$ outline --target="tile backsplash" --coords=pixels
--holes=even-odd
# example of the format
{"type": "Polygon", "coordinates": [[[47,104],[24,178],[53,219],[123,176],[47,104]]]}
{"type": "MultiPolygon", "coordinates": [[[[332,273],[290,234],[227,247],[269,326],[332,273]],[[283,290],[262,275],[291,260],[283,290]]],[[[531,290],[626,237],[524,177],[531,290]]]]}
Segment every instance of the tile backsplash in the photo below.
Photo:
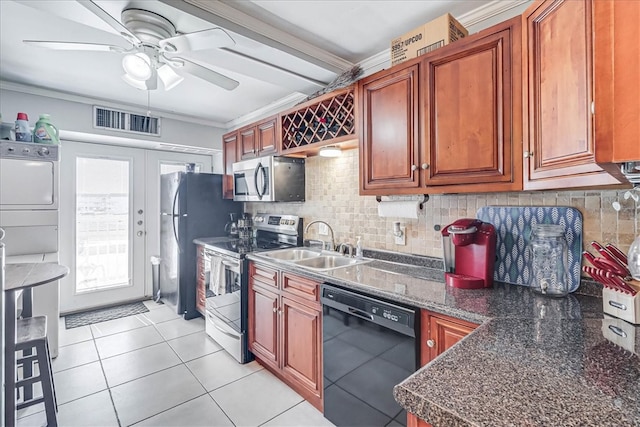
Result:
{"type": "MultiPolygon", "coordinates": [[[[334,230],[336,243],[347,242],[355,244],[356,236],[361,234],[364,248],[442,257],[441,234],[433,228],[437,225],[444,226],[461,217],[474,217],[480,207],[496,205],[523,206],[573,206],[583,213],[584,227],[583,241],[586,246],[592,240],[616,244],[626,253],[632,241],[640,232],[640,211],[632,199],[624,200],[624,190],[549,191],[502,193],[431,195],[416,219],[382,218],[378,216],[377,202],[374,196],[359,196],[358,150],[348,150],[339,158],[309,157],[306,164],[306,203],[246,203],[246,210],[250,212],[289,213],[301,216],[306,223],[315,220],[323,220],[329,223],[334,230]],[[399,220],[406,228],[407,238],[405,246],[396,245],[392,233],[393,222],[399,220]],[[614,211],[611,203],[618,200],[622,207],[620,211],[614,211]]],[[[305,237],[328,240],[328,236],[318,236],[315,224],[305,237]]],[[[397,197],[397,198],[418,200],[423,197],[397,197]]]]}

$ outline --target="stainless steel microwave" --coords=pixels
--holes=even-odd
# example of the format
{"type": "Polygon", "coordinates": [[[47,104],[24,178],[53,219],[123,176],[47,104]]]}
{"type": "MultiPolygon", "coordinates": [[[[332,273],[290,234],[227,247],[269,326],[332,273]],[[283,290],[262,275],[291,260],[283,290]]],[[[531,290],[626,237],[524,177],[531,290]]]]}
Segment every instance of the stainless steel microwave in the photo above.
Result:
{"type": "Polygon", "coordinates": [[[239,201],[288,202],[305,201],[305,159],[280,156],[268,156],[237,162],[232,165],[234,200],[239,201]]]}

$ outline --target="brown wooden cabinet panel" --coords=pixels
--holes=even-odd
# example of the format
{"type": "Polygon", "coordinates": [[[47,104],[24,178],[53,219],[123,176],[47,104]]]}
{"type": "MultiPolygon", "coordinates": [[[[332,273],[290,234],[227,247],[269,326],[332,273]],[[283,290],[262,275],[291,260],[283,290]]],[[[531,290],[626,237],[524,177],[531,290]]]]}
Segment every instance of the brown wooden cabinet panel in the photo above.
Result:
{"type": "Polygon", "coordinates": [[[197,245],[197,254],[196,285],[196,308],[198,312],[204,316],[206,316],[206,283],[205,260],[205,256],[204,252],[205,250],[203,245],[197,245]]]}
{"type": "Polygon", "coordinates": [[[278,148],[277,139],[277,122],[278,116],[274,116],[262,121],[256,125],[256,134],[257,138],[256,155],[259,156],[267,155],[276,153],[278,148]]]}
{"type": "Polygon", "coordinates": [[[425,153],[424,184],[427,188],[435,186],[453,186],[445,191],[455,190],[455,185],[465,185],[465,191],[521,190],[521,157],[514,158],[515,152],[520,153],[522,137],[521,118],[521,22],[519,17],[492,27],[481,33],[429,54],[424,60],[422,70],[424,81],[422,93],[425,103],[425,153]]]}
{"type": "Polygon", "coordinates": [[[447,350],[456,343],[474,330],[478,326],[473,323],[443,315],[430,312],[426,310],[421,310],[421,332],[420,355],[421,366],[425,365],[447,350]]]}
{"type": "Polygon", "coordinates": [[[640,160],[640,33],[637,26],[640,21],[640,2],[636,0],[619,0],[613,1],[601,0],[593,2],[594,35],[595,103],[595,124],[596,160],[600,163],[615,163],[640,160]]]}
{"type": "Polygon", "coordinates": [[[223,155],[224,171],[225,175],[223,181],[223,197],[226,199],[233,199],[233,177],[232,164],[240,160],[238,140],[238,131],[233,131],[223,136],[223,155]]]}
{"type": "Polygon", "coordinates": [[[540,189],[582,187],[598,185],[609,185],[619,183],[595,163],[592,106],[593,97],[592,24],[592,2],[588,0],[565,1],[561,0],[545,0],[533,4],[523,15],[524,29],[523,45],[526,52],[524,64],[524,85],[526,89],[527,124],[526,129],[527,142],[524,189],[540,189]]]}
{"type": "Polygon", "coordinates": [[[278,355],[278,344],[279,340],[278,331],[279,327],[278,302],[278,294],[260,286],[256,286],[256,281],[251,281],[249,288],[249,349],[258,357],[265,362],[277,367],[279,362],[278,355]]]}
{"type": "Polygon", "coordinates": [[[256,129],[255,124],[239,129],[238,133],[240,152],[240,159],[247,159],[252,158],[256,156],[256,129]]]}
{"type": "Polygon", "coordinates": [[[321,311],[299,303],[283,295],[281,299],[282,321],[282,369],[284,373],[303,385],[304,389],[311,391],[304,396],[308,400],[317,400],[318,407],[320,395],[322,368],[320,364],[322,357],[321,311]]]}
{"type": "Polygon", "coordinates": [[[307,278],[276,270],[251,261],[249,268],[249,348],[260,362],[264,363],[267,368],[322,412],[322,350],[321,307],[318,299],[319,283],[307,278]]]}
{"type": "Polygon", "coordinates": [[[360,156],[361,184],[360,194],[385,194],[400,193],[409,189],[417,190],[420,186],[418,166],[420,161],[419,116],[419,65],[414,62],[409,64],[392,68],[393,72],[383,71],[363,79],[358,83],[358,91],[360,99],[360,156]]]}

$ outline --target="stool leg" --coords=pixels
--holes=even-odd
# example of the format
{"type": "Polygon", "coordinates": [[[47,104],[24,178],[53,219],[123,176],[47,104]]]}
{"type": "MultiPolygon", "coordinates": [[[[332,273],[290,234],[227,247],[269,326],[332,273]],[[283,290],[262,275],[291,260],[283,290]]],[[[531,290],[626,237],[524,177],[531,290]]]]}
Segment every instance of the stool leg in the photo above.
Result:
{"type": "MultiPolygon", "coordinates": [[[[23,363],[23,378],[31,378],[33,375],[33,362],[23,363]]],[[[23,390],[24,396],[24,402],[33,398],[33,388],[31,384],[29,384],[24,386],[23,390]]],[[[22,350],[22,357],[28,356],[32,354],[31,348],[27,349],[26,348],[22,350]]]]}
{"type": "Polygon", "coordinates": [[[50,366],[50,361],[47,346],[47,340],[46,340],[38,346],[37,350],[41,384],[42,384],[43,393],[47,423],[47,427],[57,427],[56,405],[52,379],[52,372],[50,366]]]}
{"type": "MultiPolygon", "coordinates": [[[[53,394],[54,402],[56,411],[56,413],[58,409],[56,392],[55,389],[55,385],[53,372],[54,371],[50,370],[50,375],[51,383],[53,394]]],[[[51,361],[51,359],[48,344],[48,340],[46,340],[45,343],[46,352],[47,360],[51,361]]]]}

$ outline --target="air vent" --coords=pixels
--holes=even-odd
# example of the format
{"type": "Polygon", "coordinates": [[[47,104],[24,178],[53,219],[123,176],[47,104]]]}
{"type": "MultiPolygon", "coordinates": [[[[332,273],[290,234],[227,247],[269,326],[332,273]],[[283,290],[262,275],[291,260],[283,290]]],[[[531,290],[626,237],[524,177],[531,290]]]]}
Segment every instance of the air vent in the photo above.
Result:
{"type": "Polygon", "coordinates": [[[93,124],[95,128],[157,136],[160,136],[160,118],[158,117],[140,115],[129,112],[114,110],[98,106],[94,106],[94,120],[93,124]]]}

